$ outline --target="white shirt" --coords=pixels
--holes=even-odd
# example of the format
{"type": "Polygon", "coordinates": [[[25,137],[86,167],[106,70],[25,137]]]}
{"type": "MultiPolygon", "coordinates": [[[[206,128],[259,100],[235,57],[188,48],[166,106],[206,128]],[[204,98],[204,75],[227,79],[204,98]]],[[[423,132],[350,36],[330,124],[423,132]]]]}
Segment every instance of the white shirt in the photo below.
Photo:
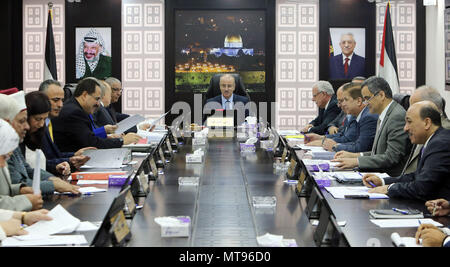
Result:
{"type": "Polygon", "coordinates": [[[382,126],[383,121],[386,116],[387,112],[389,108],[392,104],[394,100],[390,100],[392,101],[387,105],[383,111],[379,116],[380,124],[380,129],[382,126]]]}
{"type": "Polygon", "coordinates": [[[343,57],[343,65],[345,65],[345,59],[348,58],[349,58],[348,65],[350,66],[352,58],[354,54],[353,52],[351,55],[347,57],[343,54],[342,53],[343,57]]]}
{"type": "Polygon", "coordinates": [[[331,100],[331,98],[330,98],[326,105],[324,109],[326,110],[331,100]]]}
{"type": "Polygon", "coordinates": [[[364,107],[360,112],[356,119],[357,122],[359,123],[361,117],[364,110],[365,109],[368,107],[364,107]]]}

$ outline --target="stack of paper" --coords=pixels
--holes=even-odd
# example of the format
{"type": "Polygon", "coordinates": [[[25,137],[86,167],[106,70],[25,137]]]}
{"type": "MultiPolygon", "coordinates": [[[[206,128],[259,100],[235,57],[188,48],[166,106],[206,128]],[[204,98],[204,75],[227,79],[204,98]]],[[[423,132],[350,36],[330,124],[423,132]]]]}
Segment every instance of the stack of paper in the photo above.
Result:
{"type": "Polygon", "coordinates": [[[64,234],[71,233],[75,231],[86,231],[97,230],[99,227],[89,222],[82,222],[69,213],[60,205],[58,205],[49,212],[47,215],[53,219],[49,221],[40,221],[24,229],[29,233],[27,235],[10,237],[2,241],[2,246],[31,246],[64,245],[77,245],[88,244],[84,236],[85,235],[53,235],[56,234],[64,234]]]}
{"type": "Polygon", "coordinates": [[[339,169],[335,166],[339,164],[338,162],[332,162],[329,160],[325,160],[307,159],[303,159],[303,162],[308,169],[312,171],[321,171],[319,170],[326,171],[333,171],[339,169]]]}
{"type": "Polygon", "coordinates": [[[83,154],[90,157],[89,161],[82,168],[90,167],[91,168],[109,168],[107,169],[116,168],[120,168],[124,167],[122,163],[123,163],[125,157],[129,151],[128,149],[124,148],[116,148],[112,149],[104,149],[86,150],[83,154]]]}
{"type": "Polygon", "coordinates": [[[303,150],[309,150],[313,152],[327,152],[323,147],[315,146],[309,146],[305,144],[298,144],[294,147],[299,148],[303,150]]]}
{"type": "Polygon", "coordinates": [[[371,199],[386,199],[390,198],[388,196],[384,194],[374,193],[370,193],[368,192],[369,188],[362,186],[356,186],[352,187],[325,187],[325,188],[334,198],[339,199],[345,199],[345,196],[358,196],[362,195],[367,196],[371,199]]]}
{"type": "Polygon", "coordinates": [[[277,130],[278,134],[283,136],[292,135],[300,135],[300,131],[296,130],[277,130]]]}

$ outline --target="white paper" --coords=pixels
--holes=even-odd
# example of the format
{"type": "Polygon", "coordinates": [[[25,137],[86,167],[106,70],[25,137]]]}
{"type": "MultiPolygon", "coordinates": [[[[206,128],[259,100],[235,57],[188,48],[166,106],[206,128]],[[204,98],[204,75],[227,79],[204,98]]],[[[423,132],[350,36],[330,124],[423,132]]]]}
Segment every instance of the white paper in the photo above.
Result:
{"type": "Polygon", "coordinates": [[[370,199],[386,199],[390,198],[388,196],[384,194],[374,193],[369,193],[368,190],[370,189],[364,186],[353,186],[351,187],[325,187],[325,188],[334,198],[339,199],[345,199],[345,195],[368,195],[370,199]]]}
{"type": "Polygon", "coordinates": [[[310,146],[303,144],[297,144],[296,147],[299,148],[303,149],[304,150],[309,150],[313,152],[326,152],[328,151],[323,148],[324,147],[316,146],[310,146]]]}
{"type": "Polygon", "coordinates": [[[78,180],[77,185],[84,185],[101,184],[108,184],[109,181],[107,180],[78,180]]]}
{"type": "Polygon", "coordinates": [[[118,128],[116,129],[115,134],[121,134],[140,123],[140,122],[145,121],[146,118],[138,114],[131,116],[117,123],[118,128]]]}
{"type": "Polygon", "coordinates": [[[4,239],[1,243],[3,247],[8,247],[15,246],[13,247],[24,246],[47,246],[70,245],[83,245],[88,243],[84,235],[57,235],[53,236],[49,236],[48,238],[40,239],[36,239],[21,241],[15,237],[11,237],[4,239]]]}
{"type": "MultiPolygon", "coordinates": [[[[101,192],[107,192],[107,189],[105,189],[94,187],[81,187],[81,188],[77,190],[79,190],[81,194],[85,195],[86,194],[91,194],[101,192]]],[[[62,192],[64,193],[56,192],[53,194],[60,195],[72,195],[72,193],[68,192],[62,192]]]]}
{"type": "MultiPolygon", "coordinates": [[[[347,171],[344,171],[340,172],[330,172],[329,175],[334,177],[337,178],[349,180],[361,180],[362,182],[362,177],[367,174],[370,174],[368,173],[353,172],[347,171]]],[[[369,173],[376,175],[381,178],[385,178],[390,177],[387,173],[369,173]]]]}
{"type": "Polygon", "coordinates": [[[65,232],[68,228],[75,230],[78,226],[80,224],[80,220],[76,218],[64,209],[61,205],[57,205],[56,207],[51,210],[48,214],[54,220],[46,221],[40,221],[32,225],[25,228],[25,229],[29,234],[40,235],[49,235],[56,234],[64,230],[65,232]]]}
{"type": "Polygon", "coordinates": [[[36,149],[36,154],[34,171],[33,176],[33,182],[32,184],[33,192],[35,195],[39,195],[41,194],[40,185],[41,178],[40,175],[40,161],[41,151],[40,149],[36,149]]]}
{"type": "Polygon", "coordinates": [[[85,166],[92,168],[122,168],[124,159],[126,155],[129,151],[127,148],[115,148],[113,149],[104,149],[86,150],[83,154],[90,157],[90,160],[81,168],[85,168],[85,166]]]}
{"type": "Polygon", "coordinates": [[[431,219],[371,219],[370,221],[376,225],[382,228],[394,228],[415,227],[419,227],[421,223],[422,224],[426,223],[427,224],[432,224],[436,226],[437,227],[442,227],[443,225],[431,219]]]}
{"type": "Polygon", "coordinates": [[[290,135],[299,135],[301,134],[300,131],[296,130],[277,130],[278,134],[283,136],[290,135]]]}
{"type": "Polygon", "coordinates": [[[395,232],[391,234],[391,239],[394,244],[398,247],[423,247],[422,243],[422,239],[419,239],[419,244],[416,243],[416,239],[413,237],[402,237],[397,233],[395,232]]]}
{"type": "Polygon", "coordinates": [[[87,221],[83,222],[80,222],[80,223],[76,229],[74,229],[68,228],[60,231],[59,234],[68,234],[72,233],[76,231],[77,232],[91,231],[98,230],[99,228],[99,226],[87,221]]]}

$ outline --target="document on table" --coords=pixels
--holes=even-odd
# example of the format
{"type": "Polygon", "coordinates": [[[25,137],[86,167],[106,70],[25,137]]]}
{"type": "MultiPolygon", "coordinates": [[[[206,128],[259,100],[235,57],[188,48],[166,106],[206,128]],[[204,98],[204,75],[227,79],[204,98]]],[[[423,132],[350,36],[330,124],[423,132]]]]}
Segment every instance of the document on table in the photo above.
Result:
{"type": "Polygon", "coordinates": [[[309,150],[313,152],[327,152],[323,147],[315,146],[310,146],[303,144],[298,144],[294,147],[299,148],[303,150],[309,150]]]}
{"type": "Polygon", "coordinates": [[[23,236],[10,237],[5,239],[1,242],[3,247],[9,247],[32,246],[52,246],[75,245],[83,245],[88,243],[84,235],[57,235],[38,238],[37,239],[32,237],[28,239],[22,240],[18,239],[23,237],[27,237],[27,235],[23,236]]]}
{"type": "Polygon", "coordinates": [[[146,120],[146,118],[138,114],[131,116],[117,123],[118,128],[116,129],[115,134],[121,134],[140,123],[141,122],[146,120]]]}
{"type": "MultiPolygon", "coordinates": [[[[104,189],[95,187],[81,187],[81,188],[77,190],[79,190],[81,194],[90,194],[100,192],[106,192],[107,190],[108,189],[104,189]]],[[[72,195],[72,193],[68,192],[58,193],[60,192],[55,192],[56,195],[72,195]]]]}
{"type": "Polygon", "coordinates": [[[122,162],[123,163],[125,157],[129,151],[127,148],[115,148],[113,149],[100,149],[86,150],[83,154],[90,157],[90,160],[81,168],[109,168],[107,169],[114,168],[123,168],[122,162]]]}
{"type": "Polygon", "coordinates": [[[284,136],[291,135],[293,136],[302,134],[299,132],[301,131],[295,130],[277,130],[277,132],[278,134],[284,136]]]}
{"type": "MultiPolygon", "coordinates": [[[[362,177],[366,174],[369,174],[369,173],[352,172],[348,171],[344,171],[340,172],[330,172],[329,175],[339,180],[346,181],[362,181],[362,177]]],[[[370,174],[374,174],[381,178],[385,178],[390,177],[387,173],[380,173],[372,172],[370,174]]]]}
{"type": "Polygon", "coordinates": [[[25,228],[26,231],[31,235],[49,235],[56,234],[62,231],[67,231],[67,229],[72,229],[72,233],[79,225],[81,221],[73,216],[68,212],[59,204],[47,214],[54,220],[46,221],[40,221],[32,225],[25,228]]]}
{"type": "Polygon", "coordinates": [[[442,227],[443,225],[431,219],[371,219],[370,221],[376,225],[382,228],[394,228],[415,227],[419,227],[421,223],[422,224],[432,224],[436,226],[437,227],[442,227]]]}
{"type": "Polygon", "coordinates": [[[370,189],[364,186],[355,186],[353,187],[325,187],[325,188],[334,198],[339,199],[345,199],[346,194],[347,195],[354,196],[365,195],[369,196],[370,199],[386,199],[390,198],[388,196],[384,194],[374,193],[369,193],[368,190],[370,189]]]}
{"type": "Polygon", "coordinates": [[[107,184],[110,182],[107,180],[78,180],[77,185],[84,185],[101,184],[107,184]]]}

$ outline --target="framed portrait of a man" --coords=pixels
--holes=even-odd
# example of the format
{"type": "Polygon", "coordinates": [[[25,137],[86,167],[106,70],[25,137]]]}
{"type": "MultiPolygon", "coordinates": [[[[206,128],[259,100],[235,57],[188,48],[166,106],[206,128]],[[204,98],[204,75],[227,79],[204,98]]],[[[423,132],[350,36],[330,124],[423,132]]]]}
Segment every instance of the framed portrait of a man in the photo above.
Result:
{"type": "Polygon", "coordinates": [[[349,80],[355,77],[360,76],[366,77],[365,59],[366,57],[366,43],[365,28],[330,28],[330,39],[329,62],[329,80],[349,80]]]}
{"type": "Polygon", "coordinates": [[[75,57],[76,79],[79,80],[88,77],[94,77],[99,79],[103,79],[112,75],[111,34],[111,27],[77,27],[75,30],[76,53],[75,57]]]}

